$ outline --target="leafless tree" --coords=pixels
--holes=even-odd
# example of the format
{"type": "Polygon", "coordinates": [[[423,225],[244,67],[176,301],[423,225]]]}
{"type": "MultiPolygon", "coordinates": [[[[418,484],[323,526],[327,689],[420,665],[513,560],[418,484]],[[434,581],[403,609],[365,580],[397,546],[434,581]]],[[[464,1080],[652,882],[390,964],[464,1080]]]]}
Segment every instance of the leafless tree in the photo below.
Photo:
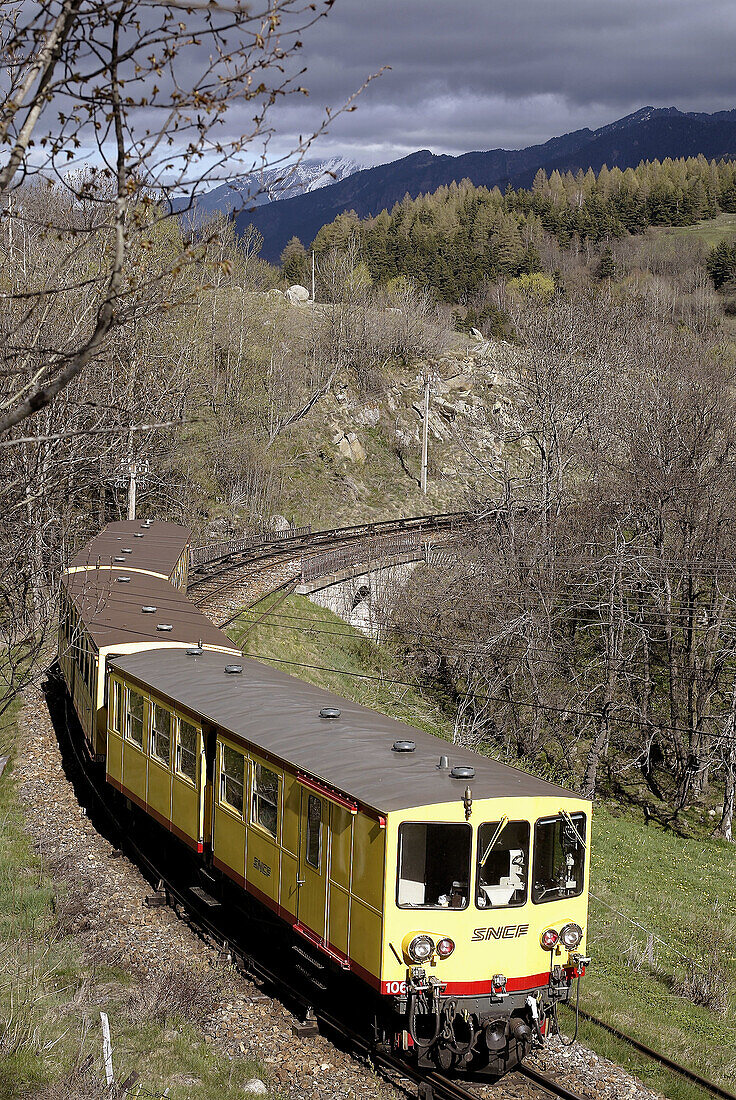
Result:
{"type": "MultiPolygon", "coordinates": [[[[55,577],[74,546],[116,506],[122,469],[132,456],[155,458],[157,469],[145,491],[187,508],[175,479],[177,449],[200,415],[201,386],[191,319],[210,307],[210,339],[226,293],[240,299],[264,274],[252,233],[238,246],[219,221],[187,231],[185,215],[200,192],[219,180],[279,163],[269,153],[274,132],[272,108],[287,96],[304,94],[297,60],[302,34],[328,12],[334,0],[265,0],[261,7],[234,0],[190,0],[156,4],[141,0],[48,0],[6,5],[1,35],[5,67],[0,83],[0,379],[0,673],[6,706],[22,681],[39,669],[32,656],[53,647],[55,577]]],[[[286,175],[307,149],[314,133],[281,161],[286,175]]]]}

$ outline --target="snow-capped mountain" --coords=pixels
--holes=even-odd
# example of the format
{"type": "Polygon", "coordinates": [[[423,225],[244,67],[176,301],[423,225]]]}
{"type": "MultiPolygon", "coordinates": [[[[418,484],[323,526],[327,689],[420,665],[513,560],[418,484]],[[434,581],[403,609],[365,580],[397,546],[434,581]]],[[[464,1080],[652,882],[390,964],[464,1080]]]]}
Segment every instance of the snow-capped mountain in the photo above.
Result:
{"type": "Polygon", "coordinates": [[[193,211],[189,214],[196,224],[217,213],[239,212],[258,206],[308,193],[330,184],[341,181],[364,167],[345,157],[333,157],[325,160],[316,159],[304,160],[292,166],[285,165],[237,178],[197,197],[193,211]]]}
{"type": "Polygon", "coordinates": [[[475,186],[529,188],[541,167],[546,173],[585,170],[599,171],[603,165],[624,169],[648,160],[704,155],[708,160],[736,157],[736,110],[687,114],[673,107],[657,108],[649,105],[596,130],[585,128],[551,139],[543,144],[516,150],[495,149],[467,153],[459,156],[436,155],[425,149],[390,163],[366,168],[312,194],[301,193],[236,216],[236,230],[241,232],[252,223],[265,239],[260,255],[272,262],[277,261],[287,241],[296,234],[307,248],[322,226],[333,221],[341,213],[352,210],[360,217],[373,216],[401,201],[405,194],[415,196],[468,178],[475,186]]]}

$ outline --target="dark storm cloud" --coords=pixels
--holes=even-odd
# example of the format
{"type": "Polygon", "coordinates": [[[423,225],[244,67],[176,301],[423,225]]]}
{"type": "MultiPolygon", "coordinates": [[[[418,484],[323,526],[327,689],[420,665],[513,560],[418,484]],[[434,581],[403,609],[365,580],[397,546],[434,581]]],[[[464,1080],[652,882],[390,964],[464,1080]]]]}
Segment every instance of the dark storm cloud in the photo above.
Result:
{"type": "Polygon", "coordinates": [[[456,154],[471,149],[528,145],[585,125],[600,125],[645,104],[711,111],[736,106],[736,78],[733,58],[736,45],[736,5],[726,0],[596,0],[446,0],[337,0],[331,15],[306,35],[302,59],[307,66],[308,101],[289,100],[278,110],[279,150],[292,146],[296,135],[313,130],[324,105],[338,106],[371,73],[388,64],[392,68],[363,92],[357,111],[336,121],[315,151],[320,155],[341,152],[366,161],[388,160],[420,147],[456,154]]]}

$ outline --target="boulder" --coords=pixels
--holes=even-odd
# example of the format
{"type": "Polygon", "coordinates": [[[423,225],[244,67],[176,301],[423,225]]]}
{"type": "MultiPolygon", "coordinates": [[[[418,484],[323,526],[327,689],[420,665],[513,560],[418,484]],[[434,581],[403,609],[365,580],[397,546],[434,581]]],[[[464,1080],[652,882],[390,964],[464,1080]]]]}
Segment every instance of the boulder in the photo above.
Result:
{"type": "Polygon", "coordinates": [[[264,1096],[268,1094],[268,1089],[262,1080],[254,1077],[246,1081],[242,1090],[246,1096],[264,1096]]]}
{"type": "Polygon", "coordinates": [[[362,444],[355,434],[351,432],[345,432],[338,430],[333,439],[333,443],[336,447],[341,457],[349,461],[357,463],[361,465],[365,463],[367,455],[365,450],[362,444]]]}
{"type": "Polygon", "coordinates": [[[295,284],[287,289],[285,293],[286,299],[292,304],[302,306],[306,304],[310,301],[310,295],[308,290],[299,284],[295,284]]]}

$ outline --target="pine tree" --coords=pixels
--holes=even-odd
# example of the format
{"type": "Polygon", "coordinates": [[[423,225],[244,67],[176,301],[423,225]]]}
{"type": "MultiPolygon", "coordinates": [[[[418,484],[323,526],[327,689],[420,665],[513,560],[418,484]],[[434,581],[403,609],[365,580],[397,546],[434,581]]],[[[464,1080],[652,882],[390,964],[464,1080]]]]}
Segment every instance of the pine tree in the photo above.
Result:
{"type": "Polygon", "coordinates": [[[309,278],[309,265],[307,253],[302,243],[298,237],[294,236],[289,240],[282,253],[280,258],[282,273],[290,285],[294,284],[307,285],[309,278]]]}
{"type": "Polygon", "coordinates": [[[718,245],[714,246],[709,255],[706,262],[706,268],[713,281],[715,288],[719,289],[725,283],[736,276],[736,244],[730,245],[725,241],[721,241],[718,245]]]}
{"type": "Polygon", "coordinates": [[[596,276],[599,280],[612,279],[615,275],[615,265],[612,250],[608,245],[601,254],[596,270],[596,276]]]}

